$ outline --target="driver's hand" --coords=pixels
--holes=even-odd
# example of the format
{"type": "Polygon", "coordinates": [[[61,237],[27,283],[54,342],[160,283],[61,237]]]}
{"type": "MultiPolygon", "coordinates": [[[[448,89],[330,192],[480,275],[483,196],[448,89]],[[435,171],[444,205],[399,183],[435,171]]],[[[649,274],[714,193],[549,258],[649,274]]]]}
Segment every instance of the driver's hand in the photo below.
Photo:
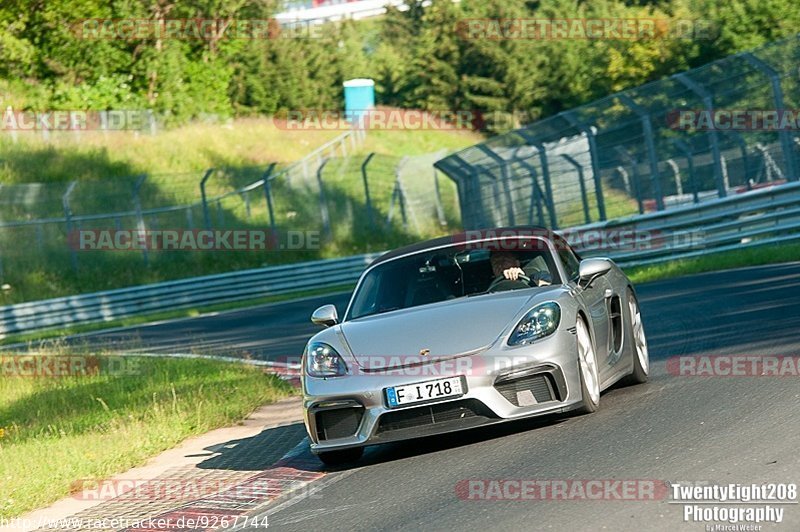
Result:
{"type": "Polygon", "coordinates": [[[517,281],[520,275],[525,275],[524,269],[517,267],[513,267],[503,271],[503,276],[507,279],[517,281]]]}

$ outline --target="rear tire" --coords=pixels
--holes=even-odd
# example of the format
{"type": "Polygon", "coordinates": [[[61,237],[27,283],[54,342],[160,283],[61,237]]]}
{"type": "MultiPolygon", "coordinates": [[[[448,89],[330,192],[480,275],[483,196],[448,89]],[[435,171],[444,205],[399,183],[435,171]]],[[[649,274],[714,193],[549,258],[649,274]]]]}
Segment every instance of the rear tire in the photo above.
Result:
{"type": "Polygon", "coordinates": [[[364,447],[355,447],[355,448],[333,451],[320,452],[317,456],[326,466],[339,466],[358,461],[363,455],[364,451],[364,447]]]}
{"type": "Polygon", "coordinates": [[[576,338],[578,354],[578,364],[581,387],[582,400],[579,407],[576,409],[578,414],[585,414],[592,413],[598,410],[600,399],[600,393],[599,374],[597,366],[597,358],[588,328],[583,318],[579,318],[576,323],[576,338]]]}
{"type": "Polygon", "coordinates": [[[627,330],[632,360],[632,365],[633,369],[623,382],[629,385],[643,384],[648,381],[649,367],[649,352],[638,303],[632,291],[629,290],[627,299],[628,303],[629,324],[627,330]]]}

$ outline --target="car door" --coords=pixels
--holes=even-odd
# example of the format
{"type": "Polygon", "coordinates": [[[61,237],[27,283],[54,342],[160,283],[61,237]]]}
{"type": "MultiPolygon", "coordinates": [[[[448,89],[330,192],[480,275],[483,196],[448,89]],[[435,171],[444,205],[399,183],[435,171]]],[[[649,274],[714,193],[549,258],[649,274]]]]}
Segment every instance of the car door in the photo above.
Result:
{"type": "Polygon", "coordinates": [[[594,342],[601,382],[611,373],[609,342],[609,311],[608,298],[611,292],[611,284],[605,275],[597,278],[588,286],[582,286],[579,282],[579,268],[580,260],[570,247],[565,243],[559,246],[558,254],[568,276],[568,282],[576,298],[583,301],[591,320],[591,332],[594,342]]]}

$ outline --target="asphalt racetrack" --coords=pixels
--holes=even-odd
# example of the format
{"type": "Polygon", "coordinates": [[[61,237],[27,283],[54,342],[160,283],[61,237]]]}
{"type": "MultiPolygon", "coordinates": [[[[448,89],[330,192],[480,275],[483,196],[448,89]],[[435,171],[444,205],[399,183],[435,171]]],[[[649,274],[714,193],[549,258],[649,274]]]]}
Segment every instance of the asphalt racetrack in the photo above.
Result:
{"type": "MultiPolygon", "coordinates": [[[[318,482],[314,492],[291,500],[279,500],[266,510],[271,528],[282,531],[331,530],[707,530],[704,522],[684,521],[684,505],[671,500],[671,492],[661,493],[653,500],[618,500],[613,493],[594,500],[565,500],[560,497],[519,499],[507,494],[494,501],[465,496],[465,482],[523,480],[573,481],[612,480],[709,484],[800,483],[800,376],[688,376],[666,369],[671,357],[693,355],[800,356],[800,262],[698,275],[637,286],[651,351],[651,382],[637,387],[615,387],[603,394],[599,412],[586,416],[522,421],[453,434],[370,448],[357,466],[332,472],[318,482]]],[[[317,330],[307,319],[317,305],[332,302],[343,312],[346,294],[287,303],[82,337],[80,342],[132,342],[150,351],[236,354],[271,360],[300,354],[307,338],[317,330]]],[[[764,523],[762,530],[800,530],[800,504],[769,504],[783,511],[780,525],[764,523]]],[[[753,508],[747,505],[728,503],[716,506],[753,508]]]]}

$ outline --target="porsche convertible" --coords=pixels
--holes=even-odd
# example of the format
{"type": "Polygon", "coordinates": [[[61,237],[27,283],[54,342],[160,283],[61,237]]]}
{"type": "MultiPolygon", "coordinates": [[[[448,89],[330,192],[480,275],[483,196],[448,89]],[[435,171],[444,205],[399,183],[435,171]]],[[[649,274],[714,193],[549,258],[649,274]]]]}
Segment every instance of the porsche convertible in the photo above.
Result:
{"type": "Polygon", "coordinates": [[[313,451],[324,463],[332,465],[359,460],[365,446],[449,432],[535,416],[570,412],[591,413],[598,409],[602,391],[621,380],[633,384],[644,383],[648,378],[649,354],[639,306],[633,284],[609,258],[581,258],[560,235],[542,228],[520,227],[468,233],[431,240],[386,253],[369,265],[361,276],[341,319],[334,305],[317,308],[310,320],[326,328],[310,339],[303,354],[301,375],[305,423],[313,451]]]}

